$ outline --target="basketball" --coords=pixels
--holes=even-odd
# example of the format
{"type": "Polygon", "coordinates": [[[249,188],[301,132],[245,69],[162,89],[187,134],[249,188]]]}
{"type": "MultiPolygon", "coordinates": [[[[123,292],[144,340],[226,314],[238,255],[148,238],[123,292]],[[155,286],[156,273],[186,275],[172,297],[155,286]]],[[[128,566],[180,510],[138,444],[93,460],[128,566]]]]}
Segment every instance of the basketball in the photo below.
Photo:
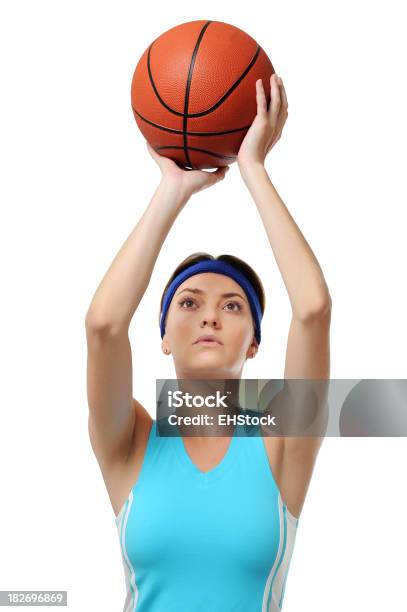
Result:
{"type": "Polygon", "coordinates": [[[140,58],[134,72],[131,85],[131,104],[135,120],[144,137],[159,154],[172,159],[179,166],[186,169],[211,169],[232,164],[236,159],[242,141],[257,113],[256,80],[262,79],[268,105],[270,101],[270,77],[275,72],[271,62],[264,50],[250,35],[235,26],[219,21],[197,20],[178,25],[163,33],[151,43],[140,58]]]}

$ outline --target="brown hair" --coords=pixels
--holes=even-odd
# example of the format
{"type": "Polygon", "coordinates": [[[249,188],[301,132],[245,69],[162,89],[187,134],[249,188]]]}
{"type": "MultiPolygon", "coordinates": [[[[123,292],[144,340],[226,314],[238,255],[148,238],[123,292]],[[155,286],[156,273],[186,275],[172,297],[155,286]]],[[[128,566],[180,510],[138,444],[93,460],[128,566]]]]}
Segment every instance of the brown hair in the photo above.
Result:
{"type": "Polygon", "coordinates": [[[205,252],[196,252],[185,258],[176,268],[169,279],[165,287],[160,301],[159,320],[160,321],[164,297],[169,286],[175,277],[185,269],[194,264],[206,260],[219,260],[224,261],[232,265],[241,271],[246,276],[253,286],[260,303],[262,315],[264,314],[265,306],[265,293],[263,285],[259,277],[250,265],[243,260],[233,255],[223,254],[215,257],[205,252]]]}

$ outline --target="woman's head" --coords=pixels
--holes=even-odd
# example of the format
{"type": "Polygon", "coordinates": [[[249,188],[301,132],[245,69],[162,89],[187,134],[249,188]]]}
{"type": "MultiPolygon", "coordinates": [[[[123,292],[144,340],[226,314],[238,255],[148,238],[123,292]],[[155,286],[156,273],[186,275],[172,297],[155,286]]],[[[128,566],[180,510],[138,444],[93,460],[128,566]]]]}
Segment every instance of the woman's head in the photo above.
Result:
{"type": "Polygon", "coordinates": [[[173,355],[178,378],[240,378],[245,361],[256,354],[260,336],[259,324],[265,308],[265,296],[263,286],[255,271],[244,261],[232,255],[222,255],[215,257],[203,251],[191,255],[180,263],[168,281],[162,295],[160,307],[160,321],[165,301],[166,293],[175,278],[192,266],[200,262],[222,262],[221,268],[237,270],[237,275],[234,279],[226,273],[209,271],[200,271],[182,281],[176,288],[162,322],[162,348],[165,353],[173,355]],[[201,335],[214,335],[220,342],[208,343],[196,342],[201,335]]]}

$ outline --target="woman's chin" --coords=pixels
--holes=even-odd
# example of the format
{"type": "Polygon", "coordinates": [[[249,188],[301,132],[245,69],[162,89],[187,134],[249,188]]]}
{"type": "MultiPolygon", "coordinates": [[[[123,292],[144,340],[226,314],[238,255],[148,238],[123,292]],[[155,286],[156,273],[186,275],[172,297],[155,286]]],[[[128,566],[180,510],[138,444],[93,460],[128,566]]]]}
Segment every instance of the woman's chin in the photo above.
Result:
{"type": "Polygon", "coordinates": [[[196,356],[195,358],[190,360],[186,369],[190,372],[197,374],[197,379],[199,374],[210,374],[208,373],[220,374],[220,377],[223,369],[224,363],[224,359],[221,359],[219,355],[210,355],[206,354],[204,355],[196,356]]]}

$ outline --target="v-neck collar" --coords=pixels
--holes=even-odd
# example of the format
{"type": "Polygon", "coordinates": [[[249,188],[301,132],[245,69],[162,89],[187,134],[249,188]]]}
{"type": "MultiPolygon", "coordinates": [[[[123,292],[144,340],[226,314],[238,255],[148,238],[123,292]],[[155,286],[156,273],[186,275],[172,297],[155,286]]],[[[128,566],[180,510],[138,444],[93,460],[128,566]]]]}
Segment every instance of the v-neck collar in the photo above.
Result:
{"type": "Polygon", "coordinates": [[[191,474],[195,474],[198,478],[205,479],[212,479],[231,468],[233,465],[233,450],[236,442],[235,438],[237,437],[236,433],[238,429],[239,425],[235,426],[234,432],[229,443],[225,454],[218,464],[208,471],[204,472],[200,470],[192,460],[188,453],[179,429],[178,425],[175,425],[178,434],[174,436],[176,440],[175,447],[177,457],[184,466],[191,474]]]}

